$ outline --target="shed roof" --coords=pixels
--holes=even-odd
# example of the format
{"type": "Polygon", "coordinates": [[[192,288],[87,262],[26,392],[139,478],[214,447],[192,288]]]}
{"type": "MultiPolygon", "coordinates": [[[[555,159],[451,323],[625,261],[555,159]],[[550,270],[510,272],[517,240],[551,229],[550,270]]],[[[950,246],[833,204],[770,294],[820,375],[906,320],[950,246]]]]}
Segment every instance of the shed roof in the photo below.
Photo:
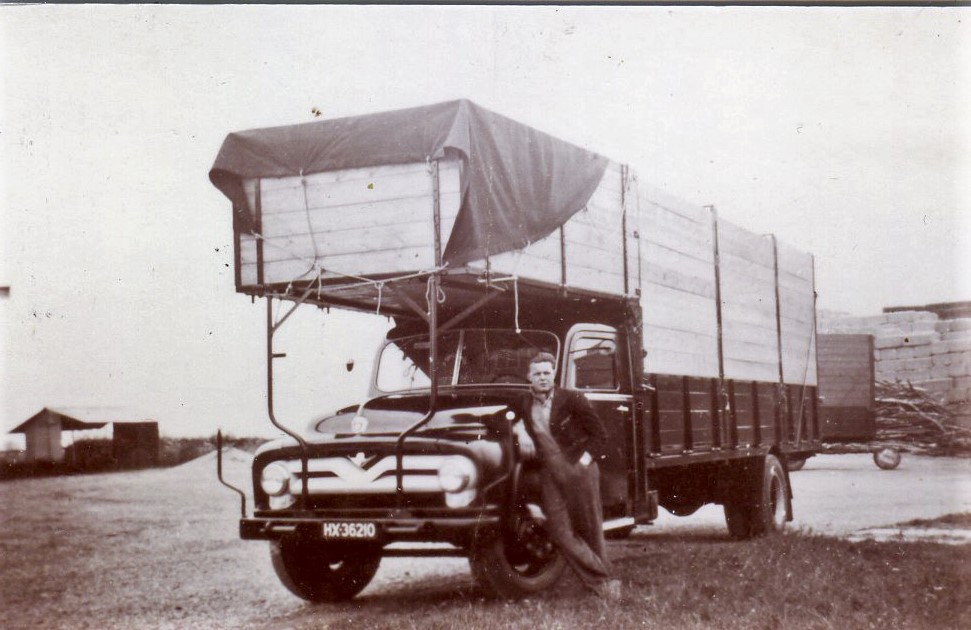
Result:
{"type": "Polygon", "coordinates": [[[84,430],[99,429],[110,423],[146,421],[148,417],[141,413],[128,408],[115,407],[86,406],[88,407],[46,407],[41,410],[19,425],[12,429],[8,433],[25,433],[28,426],[44,417],[55,416],[60,419],[62,430],[84,430]]]}

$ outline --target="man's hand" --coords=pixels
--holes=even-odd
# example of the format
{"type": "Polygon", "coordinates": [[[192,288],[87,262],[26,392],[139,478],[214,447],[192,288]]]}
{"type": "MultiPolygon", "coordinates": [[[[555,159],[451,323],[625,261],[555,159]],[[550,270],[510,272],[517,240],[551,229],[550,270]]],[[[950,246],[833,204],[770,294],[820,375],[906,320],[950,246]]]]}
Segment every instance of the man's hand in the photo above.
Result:
{"type": "Polygon", "coordinates": [[[518,441],[520,456],[524,459],[533,459],[536,455],[536,449],[535,444],[525,428],[524,424],[520,422],[514,425],[513,429],[518,441]]]}

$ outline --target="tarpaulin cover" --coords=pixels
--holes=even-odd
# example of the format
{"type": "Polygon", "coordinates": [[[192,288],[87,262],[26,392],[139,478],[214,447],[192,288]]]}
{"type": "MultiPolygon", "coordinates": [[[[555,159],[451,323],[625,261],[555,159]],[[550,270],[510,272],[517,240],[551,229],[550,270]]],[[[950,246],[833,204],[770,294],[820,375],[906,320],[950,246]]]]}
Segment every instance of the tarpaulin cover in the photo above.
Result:
{"type": "Polygon", "coordinates": [[[480,107],[464,99],[415,108],[287,126],[237,132],[227,135],[209,175],[213,184],[232,200],[237,213],[247,213],[241,179],[297,176],[336,170],[424,161],[458,153],[464,161],[463,199],[457,219],[444,251],[444,260],[453,266],[523,247],[546,236],[584,207],[601,180],[607,164],[607,159],[480,107]]]}

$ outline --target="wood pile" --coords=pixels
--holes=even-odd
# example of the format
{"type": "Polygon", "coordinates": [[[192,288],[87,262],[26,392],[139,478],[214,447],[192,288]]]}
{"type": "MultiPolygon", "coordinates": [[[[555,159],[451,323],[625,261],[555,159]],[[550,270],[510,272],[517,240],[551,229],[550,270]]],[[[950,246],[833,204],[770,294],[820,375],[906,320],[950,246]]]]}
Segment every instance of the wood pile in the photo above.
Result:
{"type": "Polygon", "coordinates": [[[905,452],[929,455],[971,455],[971,409],[966,405],[941,405],[924,389],[909,383],[877,381],[875,389],[875,413],[876,435],[874,442],[869,444],[850,444],[826,445],[825,452],[866,452],[878,447],[892,447],[905,452]]]}

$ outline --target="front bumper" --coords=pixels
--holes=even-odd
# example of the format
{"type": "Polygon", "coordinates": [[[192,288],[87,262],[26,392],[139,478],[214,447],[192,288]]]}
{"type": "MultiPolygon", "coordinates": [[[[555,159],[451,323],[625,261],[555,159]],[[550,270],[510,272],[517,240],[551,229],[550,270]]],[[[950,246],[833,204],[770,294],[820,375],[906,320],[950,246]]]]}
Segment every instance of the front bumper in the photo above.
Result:
{"type": "Polygon", "coordinates": [[[339,517],[299,517],[287,516],[275,517],[263,516],[240,519],[239,526],[241,540],[278,540],[286,536],[297,536],[310,539],[363,542],[385,545],[396,542],[446,542],[456,544],[464,544],[477,537],[491,535],[498,531],[501,525],[500,513],[496,510],[460,516],[440,516],[386,515],[355,518],[339,517]],[[326,536],[325,531],[362,529],[361,525],[373,526],[374,536],[366,538],[354,537],[333,539],[326,536]],[[355,527],[341,528],[341,524],[355,527]]]}

